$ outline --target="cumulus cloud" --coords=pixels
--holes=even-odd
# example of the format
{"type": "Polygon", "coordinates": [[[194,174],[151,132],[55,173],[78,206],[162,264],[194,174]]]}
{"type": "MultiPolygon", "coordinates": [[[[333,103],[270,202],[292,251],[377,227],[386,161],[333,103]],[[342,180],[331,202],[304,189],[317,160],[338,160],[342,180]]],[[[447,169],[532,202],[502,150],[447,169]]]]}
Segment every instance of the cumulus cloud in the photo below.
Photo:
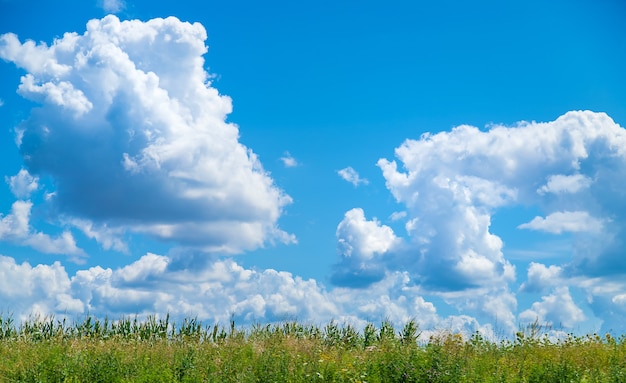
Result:
{"type": "Polygon", "coordinates": [[[68,255],[73,262],[81,263],[86,254],[82,249],[78,247],[72,233],[66,230],[56,237],[52,237],[45,233],[36,231],[31,227],[30,222],[31,210],[34,204],[29,201],[17,201],[13,203],[11,212],[3,217],[0,213],[0,241],[6,241],[24,246],[28,246],[40,252],[48,254],[59,254],[68,255]]]}
{"type": "MultiPolygon", "coordinates": [[[[320,324],[333,320],[363,327],[367,321],[378,322],[387,318],[397,325],[418,317],[422,328],[444,326],[433,304],[427,301],[415,290],[408,287],[409,279],[406,273],[392,273],[373,285],[370,290],[356,293],[350,288],[336,288],[329,291],[312,279],[306,280],[292,274],[271,269],[261,270],[246,269],[231,260],[218,260],[202,269],[172,270],[170,257],[149,253],[134,262],[118,269],[105,268],[98,266],[80,270],[70,277],[61,264],[31,266],[27,263],[18,264],[10,257],[0,256],[0,300],[16,315],[23,319],[32,314],[76,315],[88,313],[99,316],[146,315],[169,312],[176,321],[193,315],[204,321],[225,323],[233,317],[239,325],[297,319],[320,324]]],[[[476,326],[468,326],[463,330],[474,331],[476,326]]]]}
{"type": "Polygon", "coordinates": [[[356,187],[362,184],[366,185],[370,182],[366,179],[360,178],[358,172],[351,167],[347,167],[342,169],[337,172],[341,178],[342,178],[346,181],[352,184],[356,187]]]}
{"type": "Polygon", "coordinates": [[[588,188],[591,184],[592,180],[581,174],[567,175],[562,175],[551,175],[546,184],[540,187],[537,191],[539,194],[552,193],[556,194],[565,193],[576,193],[583,189],[588,188]]]}
{"type": "Polygon", "coordinates": [[[381,261],[376,259],[381,257],[399,247],[401,242],[390,227],[383,225],[376,219],[367,220],[363,210],[358,207],[345,213],[344,218],[337,228],[336,233],[338,241],[338,251],[341,257],[341,261],[336,267],[332,279],[335,284],[341,285],[360,286],[367,285],[380,280],[384,277],[384,269],[381,261]]]}
{"type": "MultiPolygon", "coordinates": [[[[381,159],[378,163],[386,180],[387,186],[398,202],[407,205],[413,242],[422,256],[419,261],[429,263],[436,263],[443,258],[453,265],[452,274],[471,282],[485,276],[488,262],[492,265],[493,277],[504,274],[508,262],[502,258],[502,240],[490,230],[491,217],[501,206],[533,205],[547,213],[545,218],[540,217],[529,223],[521,223],[520,228],[527,228],[600,235],[599,230],[621,233],[626,212],[621,178],[617,176],[626,170],[626,131],[605,114],[586,111],[573,111],[547,123],[523,122],[511,127],[496,125],[485,131],[466,125],[456,127],[452,131],[424,135],[418,140],[407,140],[395,150],[399,162],[381,159]],[[473,253],[486,258],[483,262],[473,262],[473,253]],[[609,228],[602,223],[609,221],[614,224],[609,228]],[[464,267],[469,262],[473,268],[464,267]]],[[[585,239],[575,242],[581,251],[588,243],[585,239]]],[[[601,256],[611,256],[607,251],[601,251],[601,256]]]]}
{"type": "Polygon", "coordinates": [[[38,183],[39,181],[38,177],[32,177],[26,169],[21,169],[17,175],[9,177],[5,177],[5,180],[9,185],[13,194],[18,198],[23,199],[29,198],[32,192],[36,191],[39,187],[38,183]]]}
{"type": "Polygon", "coordinates": [[[27,263],[17,264],[13,258],[0,255],[0,293],[3,311],[12,313],[17,316],[19,320],[25,320],[30,315],[49,315],[53,313],[65,314],[84,313],[84,306],[81,301],[70,296],[70,280],[65,270],[58,261],[50,265],[38,265],[33,267],[27,263]]]}
{"type": "Polygon", "coordinates": [[[555,234],[560,234],[563,232],[600,232],[603,228],[603,222],[592,217],[586,211],[566,211],[564,212],[556,212],[551,214],[544,218],[540,217],[536,217],[529,222],[519,225],[517,228],[543,231],[555,234]]]}
{"type": "MultiPolygon", "coordinates": [[[[379,159],[378,163],[390,191],[397,201],[406,207],[406,239],[402,240],[403,246],[382,257],[372,257],[368,263],[368,269],[385,271],[406,270],[417,287],[428,293],[437,295],[458,308],[489,317],[503,318],[509,327],[514,326],[517,301],[509,286],[515,281],[515,268],[505,257],[504,241],[491,229],[492,217],[504,207],[531,206],[545,214],[529,222],[518,224],[519,229],[543,230],[557,234],[566,232],[571,235],[571,262],[565,265],[548,267],[531,264],[528,279],[522,286],[522,291],[540,291],[551,286],[547,278],[560,276],[565,280],[579,280],[608,271],[622,275],[626,272],[626,262],[620,261],[626,214],[623,177],[618,176],[626,172],[626,131],[605,114],[586,111],[573,111],[547,123],[522,122],[512,126],[493,125],[484,130],[465,125],[459,126],[450,131],[423,135],[417,140],[409,139],[395,150],[396,160],[379,159]]],[[[553,299],[570,297],[569,291],[559,290],[524,315],[539,315],[554,321],[556,316],[551,307],[553,299]]],[[[584,317],[571,306],[564,305],[574,319],[565,322],[570,326],[584,317]]],[[[361,266],[344,262],[343,275],[359,271],[361,266]]]]}
{"type": "Polygon", "coordinates": [[[284,166],[288,168],[295,167],[299,165],[297,161],[289,152],[285,152],[283,157],[279,158],[283,163],[284,166]]]}
{"type": "Polygon", "coordinates": [[[576,305],[571,296],[568,288],[564,286],[555,287],[553,294],[542,297],[542,301],[533,303],[530,309],[523,311],[519,316],[521,321],[528,323],[536,321],[543,324],[544,323],[550,326],[564,327],[570,329],[586,319],[582,310],[576,305]]]}
{"type": "Polygon", "coordinates": [[[527,275],[527,280],[520,286],[520,291],[533,292],[541,292],[547,288],[557,285],[561,281],[562,273],[562,268],[558,266],[554,265],[547,267],[540,263],[531,262],[528,268],[527,275]]]}
{"type": "MultiPolygon", "coordinates": [[[[279,228],[277,222],[291,198],[276,186],[254,153],[238,141],[238,126],[224,121],[231,110],[231,100],[212,87],[204,67],[206,31],[202,25],[182,22],[173,17],[162,19],[121,21],[111,14],[102,19],[89,21],[85,34],[67,33],[49,45],[27,41],[23,43],[13,34],[0,35],[0,57],[28,71],[17,90],[24,97],[42,104],[17,128],[19,148],[30,174],[52,176],[56,189],[49,202],[66,220],[75,219],[92,222],[94,226],[116,230],[121,228],[208,252],[237,253],[276,242],[293,243],[295,238],[279,228]]],[[[112,10],[123,3],[104,1],[104,6],[112,10]]]]}

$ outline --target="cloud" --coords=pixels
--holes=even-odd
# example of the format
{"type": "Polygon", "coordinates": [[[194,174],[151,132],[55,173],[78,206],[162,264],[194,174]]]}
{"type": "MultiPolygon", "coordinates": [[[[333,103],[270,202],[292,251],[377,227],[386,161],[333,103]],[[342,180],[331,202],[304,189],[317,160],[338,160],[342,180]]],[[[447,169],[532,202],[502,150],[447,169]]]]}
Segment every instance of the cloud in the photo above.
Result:
{"type": "Polygon", "coordinates": [[[348,182],[353,184],[356,187],[362,184],[366,185],[370,182],[366,179],[360,178],[359,174],[351,167],[347,167],[343,169],[342,169],[337,172],[341,178],[342,178],[348,182]]]}
{"type": "MultiPolygon", "coordinates": [[[[547,279],[558,275],[564,282],[579,283],[586,278],[605,273],[626,274],[626,262],[621,261],[626,214],[625,181],[618,175],[626,173],[626,131],[603,113],[572,111],[551,122],[521,122],[513,126],[492,125],[485,130],[463,124],[447,132],[423,135],[417,140],[408,139],[395,150],[396,160],[379,159],[378,163],[390,192],[406,211],[406,238],[398,239],[403,244],[392,252],[368,259],[367,270],[376,270],[375,278],[363,281],[363,285],[379,280],[381,274],[405,270],[415,287],[426,294],[438,296],[457,309],[485,319],[497,320],[510,330],[515,328],[517,300],[510,286],[515,280],[515,268],[507,259],[503,240],[491,228],[492,217],[503,208],[530,206],[545,214],[530,222],[518,224],[519,228],[571,233],[570,247],[571,263],[550,267],[531,265],[527,281],[521,287],[521,291],[539,291],[552,286],[547,279]]],[[[534,315],[572,325],[584,319],[575,305],[565,304],[562,308],[573,316],[568,320],[557,316],[554,299],[570,297],[569,291],[557,290],[525,313],[524,318],[534,315]]],[[[364,267],[359,263],[350,263],[342,253],[340,265],[342,276],[358,275],[364,267]]],[[[337,235],[340,246],[345,236],[337,235]]]]}
{"type": "Polygon", "coordinates": [[[258,271],[245,269],[231,260],[216,261],[201,269],[170,270],[172,260],[168,257],[149,253],[133,263],[116,270],[98,267],[78,271],[71,281],[71,295],[82,301],[90,312],[100,315],[126,315],[133,311],[142,315],[168,312],[176,318],[196,316],[200,319],[226,323],[233,315],[239,323],[252,323],[258,320],[269,321],[278,321],[298,317],[314,319],[336,315],[336,309],[326,294],[314,280],[303,280],[288,273],[271,270],[258,271]]]}
{"type": "Polygon", "coordinates": [[[39,186],[38,184],[39,180],[38,177],[32,177],[26,169],[21,169],[17,175],[9,177],[5,177],[5,180],[9,185],[13,194],[18,198],[24,199],[29,198],[31,193],[37,190],[39,186]]]}
{"type": "MultiPolygon", "coordinates": [[[[519,227],[581,234],[574,237],[575,254],[588,254],[590,244],[600,236],[610,241],[601,249],[596,247],[602,259],[613,259],[616,240],[624,230],[626,215],[623,178],[617,175],[626,172],[626,131],[605,114],[586,111],[571,111],[549,123],[522,122],[510,127],[495,125],[484,131],[464,124],[447,132],[423,135],[419,140],[406,140],[396,151],[397,160],[380,159],[378,163],[389,189],[398,202],[406,205],[409,216],[407,226],[415,254],[422,254],[413,261],[430,272],[422,278],[430,282],[447,274],[454,280],[475,284],[509,274],[504,271],[510,268],[502,253],[502,240],[490,230],[491,217],[502,207],[533,206],[546,213],[546,218],[539,218],[529,223],[522,223],[519,227]]],[[[572,267],[579,273],[588,272],[581,267],[572,267]]]]}
{"type": "Polygon", "coordinates": [[[233,318],[238,325],[279,322],[295,319],[321,325],[332,320],[341,323],[350,323],[362,329],[367,322],[379,323],[388,319],[397,327],[412,319],[417,319],[421,330],[433,333],[438,329],[454,329],[469,334],[478,331],[495,339],[495,333],[490,325],[482,325],[475,319],[465,315],[440,318],[433,303],[428,301],[413,287],[406,271],[390,273],[366,290],[339,287],[329,290],[312,279],[303,279],[290,273],[271,269],[261,270],[247,269],[231,260],[217,260],[200,269],[171,270],[172,259],[166,256],[148,253],[135,262],[117,269],[105,268],[98,266],[80,270],[70,276],[60,263],[32,266],[27,263],[17,264],[13,258],[0,255],[0,300],[18,319],[25,319],[32,314],[67,316],[71,319],[83,314],[114,318],[136,315],[141,316],[169,313],[177,322],[186,317],[196,317],[208,324],[217,323],[226,324],[233,318]]]}
{"type": "Polygon", "coordinates": [[[30,229],[29,227],[30,211],[32,207],[32,203],[27,201],[17,201],[12,205],[12,209],[11,213],[1,218],[0,223],[0,240],[6,240],[22,238],[26,237],[28,234],[30,229]]]}
{"type": "Polygon", "coordinates": [[[540,217],[536,217],[529,222],[519,225],[517,228],[543,231],[555,234],[560,234],[563,232],[600,232],[603,228],[603,222],[592,217],[586,211],[566,211],[564,212],[556,212],[549,215],[545,218],[540,217]]]}
{"type": "Polygon", "coordinates": [[[112,13],[117,13],[125,9],[126,5],[124,1],[122,0],[100,0],[100,6],[105,12],[112,13]]]}
{"type": "Polygon", "coordinates": [[[407,212],[405,211],[400,211],[398,212],[393,212],[390,216],[389,218],[393,221],[397,221],[402,219],[406,217],[407,216],[407,212]]]}
{"type": "Polygon", "coordinates": [[[69,294],[70,286],[70,280],[65,270],[58,261],[50,265],[38,265],[33,267],[27,263],[17,264],[13,258],[0,255],[0,293],[3,311],[12,313],[17,316],[17,320],[26,320],[30,314],[48,315],[52,313],[69,314],[84,312],[84,306],[80,300],[74,298],[69,294]]]}
{"type": "Polygon", "coordinates": [[[587,188],[592,184],[592,180],[581,174],[576,174],[572,175],[551,175],[548,180],[548,182],[537,190],[538,194],[552,193],[556,194],[567,193],[576,193],[587,188]]]}
{"type": "MultiPolygon", "coordinates": [[[[22,319],[31,314],[86,314],[116,316],[139,314],[169,313],[176,319],[195,315],[202,320],[225,323],[234,317],[239,324],[251,324],[261,320],[271,322],[300,318],[320,323],[336,319],[358,321],[363,311],[375,320],[380,320],[388,316],[399,321],[408,319],[419,313],[428,313],[429,321],[434,322],[436,318],[434,307],[420,297],[404,294],[397,296],[359,293],[357,302],[349,298],[350,290],[342,290],[332,295],[313,280],[304,280],[289,273],[269,269],[261,271],[246,269],[231,260],[216,261],[204,269],[170,271],[171,258],[149,253],[129,265],[115,270],[98,266],[78,271],[71,278],[60,264],[31,266],[27,262],[19,265],[10,257],[0,256],[0,296],[3,303],[22,319]]],[[[405,279],[392,278],[375,287],[382,291],[397,291],[405,279]]]]}
{"type": "Polygon", "coordinates": [[[92,222],[87,220],[71,219],[68,224],[77,228],[85,235],[89,238],[94,240],[101,245],[104,250],[112,249],[124,253],[128,253],[128,246],[122,238],[124,230],[121,228],[110,228],[105,225],[97,226],[92,222]]]}
{"type": "Polygon", "coordinates": [[[33,203],[29,201],[17,201],[13,203],[11,213],[5,216],[0,215],[0,241],[8,241],[23,246],[28,246],[40,252],[47,254],[61,254],[69,256],[71,260],[78,263],[82,263],[82,258],[87,255],[82,249],[78,247],[72,233],[68,231],[63,231],[58,237],[52,237],[45,233],[34,231],[30,224],[30,216],[33,203]]]}
{"type": "MultiPolygon", "coordinates": [[[[182,22],[173,17],[163,19],[122,21],[111,15],[89,21],[85,34],[67,33],[50,44],[21,43],[13,33],[0,36],[0,56],[26,70],[18,90],[22,96],[42,104],[17,128],[19,148],[30,174],[52,176],[56,188],[48,204],[65,220],[80,220],[108,230],[147,234],[152,237],[208,252],[237,253],[277,242],[292,243],[296,238],[280,229],[277,222],[291,198],[276,186],[252,150],[238,142],[238,126],[225,121],[231,110],[231,100],[212,87],[204,67],[206,31],[202,25],[182,22]]],[[[107,7],[118,6],[120,2],[104,2],[107,7]]]]}
{"type": "Polygon", "coordinates": [[[283,157],[280,158],[280,159],[285,167],[289,168],[293,167],[297,167],[299,164],[295,158],[288,152],[285,152],[283,157]]]}
{"type": "Polygon", "coordinates": [[[527,279],[520,287],[520,291],[531,292],[541,292],[547,288],[554,286],[560,283],[562,275],[562,268],[558,266],[552,265],[548,267],[540,263],[531,262],[528,268],[527,279]]]}
{"type": "Polygon", "coordinates": [[[401,245],[401,241],[396,236],[391,228],[374,219],[370,221],[365,218],[364,211],[358,207],[345,213],[344,218],[338,226],[336,232],[338,243],[338,251],[341,257],[341,262],[336,267],[331,280],[336,284],[357,287],[367,285],[380,280],[384,277],[384,268],[381,261],[376,259],[396,249],[401,245]]]}
{"type": "Polygon", "coordinates": [[[553,294],[542,297],[542,301],[533,303],[530,309],[526,310],[519,315],[521,321],[528,323],[536,321],[541,324],[545,324],[551,326],[564,327],[570,329],[586,319],[583,312],[574,302],[567,287],[561,286],[555,288],[553,294]]]}

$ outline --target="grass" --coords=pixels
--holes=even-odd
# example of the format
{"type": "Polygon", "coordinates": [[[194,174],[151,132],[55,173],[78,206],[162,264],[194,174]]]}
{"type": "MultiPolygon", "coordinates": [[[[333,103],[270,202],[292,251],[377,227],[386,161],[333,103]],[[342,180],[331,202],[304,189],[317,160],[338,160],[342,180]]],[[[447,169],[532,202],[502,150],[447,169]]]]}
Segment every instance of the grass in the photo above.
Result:
{"type": "Polygon", "coordinates": [[[237,329],[232,321],[229,326],[207,326],[195,319],[186,319],[180,324],[171,323],[169,315],[162,319],[150,317],[143,321],[131,317],[113,321],[88,316],[83,321],[70,323],[52,318],[34,319],[15,325],[11,318],[0,318],[0,381],[9,382],[371,382],[626,382],[626,343],[624,337],[617,339],[608,335],[565,336],[559,339],[551,339],[536,323],[521,330],[514,340],[489,341],[477,333],[469,337],[444,331],[427,339],[422,339],[417,323],[412,321],[397,329],[387,320],[378,325],[368,324],[361,332],[349,325],[342,325],[332,322],[322,327],[292,322],[252,326],[246,329],[237,329]]]}

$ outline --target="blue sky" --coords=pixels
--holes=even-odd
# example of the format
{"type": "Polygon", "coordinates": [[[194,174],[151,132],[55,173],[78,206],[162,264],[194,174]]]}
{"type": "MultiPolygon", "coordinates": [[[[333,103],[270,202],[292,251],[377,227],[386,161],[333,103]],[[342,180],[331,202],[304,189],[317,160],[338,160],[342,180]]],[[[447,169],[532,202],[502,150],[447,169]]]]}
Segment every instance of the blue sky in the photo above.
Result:
{"type": "Polygon", "coordinates": [[[625,201],[626,141],[625,7],[620,1],[334,2],[291,2],[31,1],[0,0],[0,177],[0,309],[23,318],[33,313],[78,316],[88,313],[113,316],[171,312],[175,317],[196,316],[208,322],[235,319],[240,323],[294,319],[322,323],[333,319],[359,325],[387,318],[399,323],[415,317],[424,329],[478,330],[493,335],[510,333],[535,318],[561,332],[626,331],[625,201]]]}

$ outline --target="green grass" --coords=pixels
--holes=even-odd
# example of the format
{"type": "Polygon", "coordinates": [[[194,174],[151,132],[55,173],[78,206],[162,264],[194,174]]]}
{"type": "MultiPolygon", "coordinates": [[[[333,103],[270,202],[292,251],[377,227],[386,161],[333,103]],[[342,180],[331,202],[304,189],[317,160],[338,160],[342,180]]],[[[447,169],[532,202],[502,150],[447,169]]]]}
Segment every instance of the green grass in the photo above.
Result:
{"type": "Polygon", "coordinates": [[[52,318],[35,319],[15,325],[10,318],[0,318],[0,382],[371,382],[626,382],[626,343],[624,338],[616,339],[607,335],[566,336],[561,339],[551,339],[541,327],[534,324],[520,331],[514,340],[489,341],[477,334],[465,339],[462,335],[444,331],[427,339],[422,339],[416,322],[412,321],[397,329],[387,320],[378,325],[368,324],[362,331],[333,322],[321,327],[293,322],[253,326],[246,329],[237,329],[232,321],[229,326],[206,326],[196,319],[187,319],[179,324],[172,323],[167,316],[161,320],[151,316],[145,321],[129,318],[113,321],[87,317],[83,321],[72,323],[52,318]]]}

